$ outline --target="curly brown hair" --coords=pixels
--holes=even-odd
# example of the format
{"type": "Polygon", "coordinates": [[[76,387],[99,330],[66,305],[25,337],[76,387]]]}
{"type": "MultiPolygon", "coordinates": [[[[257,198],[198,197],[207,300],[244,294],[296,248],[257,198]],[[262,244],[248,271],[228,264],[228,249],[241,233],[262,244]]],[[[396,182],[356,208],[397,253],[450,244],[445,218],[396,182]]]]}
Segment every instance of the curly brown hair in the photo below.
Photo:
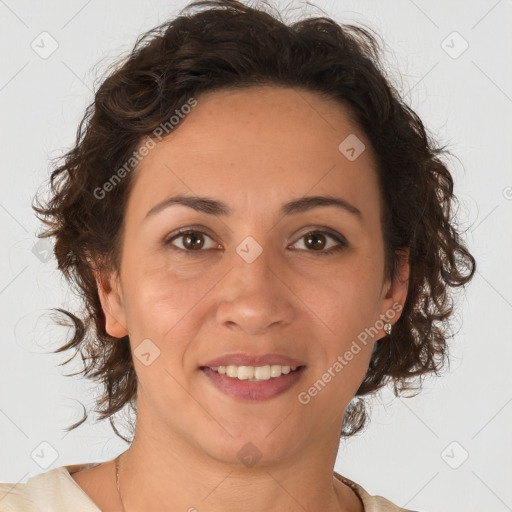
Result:
{"type": "MultiPolygon", "coordinates": [[[[133,181],[128,174],[101,201],[96,193],[135,152],[141,143],[189,99],[207,91],[242,88],[260,84],[300,88],[323,95],[348,109],[371,143],[377,160],[379,185],[383,201],[382,224],[385,245],[386,275],[392,278],[398,273],[398,256],[403,249],[408,247],[410,271],[407,300],[392,333],[376,343],[366,376],[346,410],[340,437],[349,437],[360,431],[367,423],[367,401],[362,399],[392,381],[395,395],[421,387],[423,377],[433,372],[438,375],[448,359],[447,338],[453,306],[447,287],[460,287],[471,281],[477,264],[462,240],[453,213],[453,177],[441,157],[449,152],[432,139],[417,114],[406,104],[388,78],[381,62],[380,47],[370,28],[338,23],[323,15],[286,24],[279,13],[250,6],[235,0],[198,0],[188,5],[179,15],[140,36],[125,61],[117,63],[100,86],[79,125],[75,144],[51,174],[51,196],[45,206],[32,206],[40,220],[49,227],[37,237],[55,237],[54,250],[58,266],[83,301],[80,318],[62,308],[54,308],[71,320],[75,328],[73,338],[54,352],[76,349],[69,361],[80,352],[85,367],[79,373],[102,384],[104,392],[96,404],[100,420],[108,418],[116,434],[128,441],[116,428],[112,416],[129,403],[136,413],[137,382],[128,336],[118,339],[107,334],[95,274],[102,276],[113,269],[119,272],[125,209],[133,181]]],[[[72,430],[86,420],[88,412],[67,430],[72,430]]]]}

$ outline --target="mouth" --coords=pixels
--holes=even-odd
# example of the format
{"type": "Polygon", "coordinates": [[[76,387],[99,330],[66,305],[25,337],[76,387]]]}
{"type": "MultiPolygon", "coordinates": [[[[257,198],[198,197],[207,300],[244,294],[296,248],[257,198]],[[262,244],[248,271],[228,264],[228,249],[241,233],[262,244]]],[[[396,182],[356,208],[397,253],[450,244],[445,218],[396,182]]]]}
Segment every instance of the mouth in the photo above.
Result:
{"type": "Polygon", "coordinates": [[[302,378],[306,365],[296,366],[280,365],[244,366],[228,365],[215,367],[205,366],[198,367],[207,378],[209,383],[222,392],[236,399],[244,401],[255,401],[266,400],[278,396],[291,388],[302,378]]]}

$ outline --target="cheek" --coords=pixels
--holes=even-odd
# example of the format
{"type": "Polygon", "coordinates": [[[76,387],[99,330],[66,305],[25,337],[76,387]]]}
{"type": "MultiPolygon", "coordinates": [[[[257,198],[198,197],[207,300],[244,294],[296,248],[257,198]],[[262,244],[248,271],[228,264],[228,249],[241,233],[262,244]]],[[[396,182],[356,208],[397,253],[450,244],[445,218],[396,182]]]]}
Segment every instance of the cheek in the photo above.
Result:
{"type": "Polygon", "coordinates": [[[126,285],[125,310],[129,318],[130,332],[134,340],[147,338],[154,339],[158,345],[164,347],[172,342],[174,349],[178,349],[179,339],[192,339],[195,333],[189,332],[191,326],[198,328],[197,322],[190,322],[195,308],[211,291],[218,279],[213,273],[204,272],[198,273],[199,265],[187,271],[172,269],[169,263],[157,263],[140,259],[138,264],[126,265],[124,278],[126,285]]]}
{"type": "Polygon", "coordinates": [[[377,306],[378,298],[378,288],[375,283],[375,278],[370,268],[364,269],[356,265],[352,267],[341,268],[336,272],[330,272],[328,276],[318,277],[313,281],[308,279],[308,289],[304,300],[314,311],[317,317],[323,321],[329,329],[332,336],[339,340],[345,340],[349,337],[355,337],[362,330],[375,320],[373,316],[377,306]]]}
{"type": "Polygon", "coordinates": [[[350,401],[366,374],[371,356],[372,346],[371,339],[366,330],[375,323],[378,300],[378,290],[375,284],[375,278],[371,269],[354,266],[354,272],[339,272],[330,279],[311,286],[310,290],[313,298],[308,305],[319,319],[319,327],[324,334],[319,333],[317,342],[321,343],[325,352],[325,359],[315,370],[315,379],[321,379],[331,389],[325,395],[336,395],[336,399],[350,401]],[[355,270],[359,267],[359,273],[355,270]]]}

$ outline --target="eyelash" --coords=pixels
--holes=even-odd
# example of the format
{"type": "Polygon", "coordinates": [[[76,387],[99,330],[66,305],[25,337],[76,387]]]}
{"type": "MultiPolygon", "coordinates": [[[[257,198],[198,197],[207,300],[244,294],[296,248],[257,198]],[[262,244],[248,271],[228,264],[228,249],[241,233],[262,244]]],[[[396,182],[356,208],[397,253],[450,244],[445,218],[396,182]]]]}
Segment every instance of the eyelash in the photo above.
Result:
{"type": "MultiPolygon", "coordinates": [[[[339,245],[329,249],[320,251],[308,250],[303,251],[316,254],[320,256],[327,256],[336,253],[349,246],[344,238],[340,235],[332,233],[328,231],[316,230],[310,230],[302,235],[295,243],[310,234],[322,234],[333,239],[339,243],[339,245]]],[[[194,251],[180,248],[175,246],[171,243],[176,239],[189,234],[196,234],[198,233],[206,236],[213,240],[213,238],[208,234],[196,229],[186,228],[182,228],[168,237],[163,242],[165,246],[169,246],[173,250],[178,251],[199,256],[199,255],[207,250],[202,250],[194,251]]]]}

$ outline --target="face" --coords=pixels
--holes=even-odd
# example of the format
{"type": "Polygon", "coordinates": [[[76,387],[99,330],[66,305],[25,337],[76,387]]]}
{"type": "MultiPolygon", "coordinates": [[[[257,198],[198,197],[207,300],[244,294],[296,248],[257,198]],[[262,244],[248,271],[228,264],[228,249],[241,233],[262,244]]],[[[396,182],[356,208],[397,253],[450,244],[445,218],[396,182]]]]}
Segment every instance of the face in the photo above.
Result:
{"type": "MultiPolygon", "coordinates": [[[[374,341],[386,335],[381,325],[385,314],[396,323],[408,289],[402,281],[389,282],[384,275],[384,247],[380,214],[381,202],[374,159],[369,141],[351,119],[343,106],[304,90],[265,86],[236,91],[218,91],[198,96],[196,105],[178,127],[154,147],[133,172],[134,184],[126,209],[120,275],[112,274],[109,287],[100,291],[109,334],[120,338],[128,333],[138,379],[137,422],[162,439],[180,438],[186,445],[217,460],[236,462],[241,448],[251,441],[264,461],[291,459],[329,437],[338,440],[345,410],[366,374],[374,341]],[[268,398],[234,396],[216,386],[201,367],[213,359],[232,353],[251,355],[280,354],[297,360],[303,367],[288,389],[268,398]],[[204,212],[177,202],[147,214],[159,203],[179,195],[191,198],[206,197],[223,204],[228,213],[211,209],[204,212]],[[344,202],[348,207],[310,203],[283,211],[284,204],[312,196],[328,196],[344,202]],[[339,148],[341,142],[354,134],[366,149],[356,158],[339,148]],[[319,378],[325,385],[309,392],[319,378]],[[176,234],[185,227],[189,234],[176,234]],[[352,350],[350,361],[344,354],[352,350]]],[[[237,380],[237,387],[257,384],[237,380]]],[[[404,264],[402,278],[409,274],[404,264]]]]}

